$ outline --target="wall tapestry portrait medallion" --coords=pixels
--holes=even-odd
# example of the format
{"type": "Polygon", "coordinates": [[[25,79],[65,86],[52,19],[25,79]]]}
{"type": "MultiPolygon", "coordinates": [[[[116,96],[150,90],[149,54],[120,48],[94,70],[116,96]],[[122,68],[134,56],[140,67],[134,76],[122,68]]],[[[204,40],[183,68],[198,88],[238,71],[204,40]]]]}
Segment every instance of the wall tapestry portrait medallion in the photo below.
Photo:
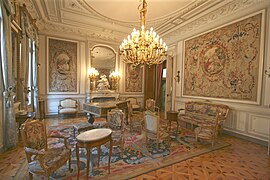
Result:
{"type": "Polygon", "coordinates": [[[184,57],[183,96],[214,98],[218,98],[241,101],[258,102],[260,98],[260,88],[259,84],[261,80],[262,64],[261,50],[262,42],[262,13],[257,14],[234,23],[227,25],[215,30],[193,38],[189,39],[184,42],[184,57]]]}
{"type": "Polygon", "coordinates": [[[125,83],[126,87],[125,88],[125,92],[142,92],[142,84],[143,68],[139,66],[137,66],[130,64],[126,64],[126,76],[125,83]]]}
{"type": "Polygon", "coordinates": [[[79,90],[77,90],[78,85],[77,72],[77,42],[67,41],[62,40],[58,39],[49,38],[48,41],[48,89],[49,93],[75,93],[79,90]]]}

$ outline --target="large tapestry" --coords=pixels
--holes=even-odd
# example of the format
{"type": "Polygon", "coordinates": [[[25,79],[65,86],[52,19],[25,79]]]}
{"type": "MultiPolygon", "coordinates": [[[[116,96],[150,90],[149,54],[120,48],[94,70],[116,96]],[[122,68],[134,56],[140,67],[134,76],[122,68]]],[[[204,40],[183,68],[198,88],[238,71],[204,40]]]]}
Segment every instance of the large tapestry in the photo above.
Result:
{"type": "Polygon", "coordinates": [[[49,38],[48,41],[48,93],[75,93],[78,91],[77,88],[78,84],[77,73],[77,42],[67,41],[57,39],[49,38]]]}
{"type": "Polygon", "coordinates": [[[244,101],[258,101],[257,96],[259,92],[258,85],[261,75],[259,74],[262,62],[261,61],[260,53],[262,14],[258,14],[253,16],[204,34],[190,39],[184,42],[184,73],[183,96],[194,96],[214,98],[219,98],[244,101]]]}
{"type": "Polygon", "coordinates": [[[133,65],[131,64],[126,64],[126,71],[125,88],[125,92],[142,92],[142,85],[143,69],[142,67],[133,65]]]}

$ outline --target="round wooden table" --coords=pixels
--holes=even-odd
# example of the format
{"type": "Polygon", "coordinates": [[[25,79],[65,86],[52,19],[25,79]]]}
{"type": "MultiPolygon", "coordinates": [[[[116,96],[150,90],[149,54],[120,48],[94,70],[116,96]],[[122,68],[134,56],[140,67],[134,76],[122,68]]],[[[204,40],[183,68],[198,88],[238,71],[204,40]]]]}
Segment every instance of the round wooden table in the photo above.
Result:
{"type": "Polygon", "coordinates": [[[89,171],[89,165],[91,153],[91,149],[94,147],[97,147],[98,149],[98,167],[99,169],[100,151],[100,146],[110,141],[110,147],[108,165],[108,171],[110,174],[110,163],[112,151],[112,145],[113,143],[111,135],[112,135],[112,130],[107,128],[102,128],[98,129],[94,129],[87,131],[84,132],[80,134],[75,138],[77,138],[76,149],[76,155],[77,159],[78,171],[77,179],[79,179],[80,168],[79,149],[80,148],[86,148],[87,154],[87,177],[88,179],[89,171]]]}

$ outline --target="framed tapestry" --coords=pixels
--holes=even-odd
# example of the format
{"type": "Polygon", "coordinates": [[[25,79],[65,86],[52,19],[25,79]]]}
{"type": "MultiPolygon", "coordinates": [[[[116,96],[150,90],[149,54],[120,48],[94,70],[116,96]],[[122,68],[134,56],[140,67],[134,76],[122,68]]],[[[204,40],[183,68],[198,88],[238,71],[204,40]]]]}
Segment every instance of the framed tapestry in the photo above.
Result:
{"type": "Polygon", "coordinates": [[[182,95],[184,97],[195,97],[207,99],[217,99],[221,100],[256,104],[260,104],[263,59],[263,53],[264,17],[264,11],[259,12],[218,28],[209,32],[191,38],[184,41],[184,53],[182,95]]]}
{"type": "Polygon", "coordinates": [[[48,94],[76,94],[79,92],[78,88],[79,84],[78,59],[78,42],[74,41],[60,39],[56,38],[48,37],[47,40],[48,49],[47,73],[47,88],[48,94]]]}
{"type": "Polygon", "coordinates": [[[143,72],[143,68],[139,66],[137,66],[130,64],[126,64],[125,67],[125,76],[126,74],[125,83],[125,92],[142,92],[143,90],[142,86],[143,72]]]}

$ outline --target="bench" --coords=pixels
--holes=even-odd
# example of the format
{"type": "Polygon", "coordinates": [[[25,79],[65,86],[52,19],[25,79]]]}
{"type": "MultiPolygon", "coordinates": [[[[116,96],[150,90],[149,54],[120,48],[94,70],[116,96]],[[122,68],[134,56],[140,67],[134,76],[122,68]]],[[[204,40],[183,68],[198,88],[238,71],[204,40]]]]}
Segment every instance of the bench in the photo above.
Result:
{"type": "Polygon", "coordinates": [[[185,102],[185,109],[179,109],[180,112],[178,116],[178,121],[187,123],[191,124],[191,128],[193,129],[193,125],[197,126],[204,125],[209,123],[213,124],[216,123],[216,118],[219,113],[219,120],[218,125],[219,123],[219,129],[220,131],[223,123],[227,118],[228,112],[229,112],[229,108],[227,105],[219,104],[214,103],[206,101],[187,101],[189,102],[185,102]],[[182,110],[185,110],[185,113],[181,113],[182,110]]]}

